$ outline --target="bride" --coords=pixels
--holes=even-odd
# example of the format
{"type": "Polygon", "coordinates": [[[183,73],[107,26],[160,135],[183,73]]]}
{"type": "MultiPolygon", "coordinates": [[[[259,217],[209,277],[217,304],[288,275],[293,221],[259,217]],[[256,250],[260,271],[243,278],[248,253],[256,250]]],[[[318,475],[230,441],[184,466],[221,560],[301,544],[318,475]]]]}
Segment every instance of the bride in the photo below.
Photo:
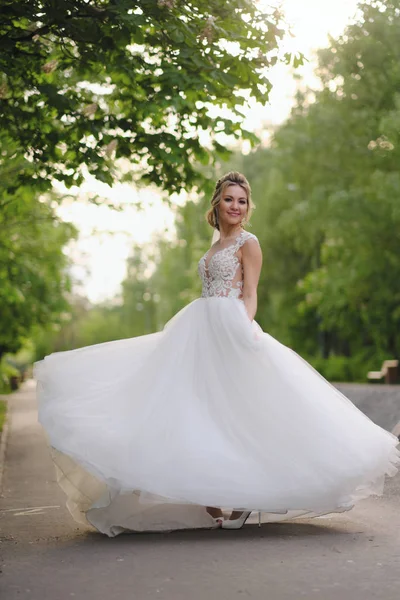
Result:
{"type": "Polygon", "coordinates": [[[257,237],[244,229],[252,209],[250,186],[244,176],[232,171],[217,182],[207,219],[219,237],[199,262],[198,268],[203,287],[201,296],[182,309],[157,333],[52,354],[35,364],[40,421],[46,431],[59,483],[67,495],[67,507],[78,522],[88,523],[111,537],[125,531],[167,530],[190,528],[240,528],[253,510],[259,512],[259,521],[270,522],[302,516],[309,517],[351,509],[357,501],[383,491],[385,475],[394,476],[400,460],[396,437],[375,424],[295,352],[264,332],[254,319],[257,308],[257,287],[263,258],[257,237]]]}

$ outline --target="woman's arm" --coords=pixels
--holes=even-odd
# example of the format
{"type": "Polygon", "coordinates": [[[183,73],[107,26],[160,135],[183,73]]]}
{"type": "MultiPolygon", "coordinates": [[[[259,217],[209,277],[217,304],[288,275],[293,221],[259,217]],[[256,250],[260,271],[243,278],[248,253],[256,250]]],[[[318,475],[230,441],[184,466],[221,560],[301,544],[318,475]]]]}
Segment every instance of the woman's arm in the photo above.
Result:
{"type": "Polygon", "coordinates": [[[243,275],[243,298],[246,310],[250,320],[254,319],[257,309],[257,290],[262,264],[262,254],[260,246],[256,239],[250,239],[241,248],[242,255],[243,275]]]}

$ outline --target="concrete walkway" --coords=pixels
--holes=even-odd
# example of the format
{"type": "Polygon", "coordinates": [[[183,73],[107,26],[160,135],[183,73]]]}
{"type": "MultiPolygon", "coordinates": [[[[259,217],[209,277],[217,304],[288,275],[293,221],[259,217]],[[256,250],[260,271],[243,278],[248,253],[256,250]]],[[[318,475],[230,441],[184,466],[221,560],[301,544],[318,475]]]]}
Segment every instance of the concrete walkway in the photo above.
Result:
{"type": "Polygon", "coordinates": [[[380,426],[391,432],[400,421],[400,385],[371,384],[351,383],[334,383],[335,387],[345,395],[361,410],[371,419],[380,426]]]}
{"type": "Polygon", "coordinates": [[[301,598],[320,598],[324,600],[398,600],[400,589],[400,475],[389,480],[383,497],[365,500],[349,513],[325,518],[261,526],[247,525],[240,531],[199,531],[164,534],[130,534],[111,539],[76,525],[64,507],[64,497],[54,480],[54,474],[41,427],[37,424],[33,384],[29,381],[21,391],[10,398],[11,420],[0,508],[0,550],[1,558],[0,599],[5,600],[65,600],[70,599],[111,600],[231,600],[235,598],[250,598],[258,600],[297,600],[301,598]]]}

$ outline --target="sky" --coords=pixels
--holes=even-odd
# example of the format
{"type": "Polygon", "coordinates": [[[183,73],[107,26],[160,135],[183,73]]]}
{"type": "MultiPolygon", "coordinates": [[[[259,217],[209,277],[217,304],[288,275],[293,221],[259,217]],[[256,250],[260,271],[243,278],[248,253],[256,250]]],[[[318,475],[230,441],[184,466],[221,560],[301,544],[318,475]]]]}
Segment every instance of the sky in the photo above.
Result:
{"type": "MultiPolygon", "coordinates": [[[[125,278],[125,264],[134,243],[143,244],[150,241],[155,232],[161,232],[167,236],[173,235],[173,213],[164,202],[156,189],[145,189],[137,190],[127,184],[115,184],[112,188],[89,177],[79,189],[73,188],[68,192],[76,198],[65,201],[59,209],[60,216],[65,220],[72,221],[80,231],[79,239],[66,249],[74,263],[73,276],[82,282],[78,289],[93,302],[100,302],[111,299],[118,293],[121,281],[125,278]],[[84,199],[90,194],[98,194],[116,204],[123,204],[124,210],[118,213],[107,207],[88,204],[84,199]],[[139,200],[145,208],[139,212],[136,207],[139,200]]],[[[260,0],[260,4],[282,6],[294,37],[286,37],[284,49],[302,51],[310,62],[295,71],[302,77],[302,85],[316,86],[316,80],[313,71],[315,64],[315,50],[328,44],[328,34],[338,36],[355,15],[358,0],[260,0]]],[[[268,106],[253,105],[247,112],[245,127],[258,132],[262,122],[266,128],[283,122],[289,114],[298,84],[289,68],[284,65],[278,65],[271,70],[270,79],[273,85],[268,106]]],[[[184,201],[182,197],[176,199],[177,204],[184,201]]],[[[61,193],[66,191],[59,187],[61,193]]]]}

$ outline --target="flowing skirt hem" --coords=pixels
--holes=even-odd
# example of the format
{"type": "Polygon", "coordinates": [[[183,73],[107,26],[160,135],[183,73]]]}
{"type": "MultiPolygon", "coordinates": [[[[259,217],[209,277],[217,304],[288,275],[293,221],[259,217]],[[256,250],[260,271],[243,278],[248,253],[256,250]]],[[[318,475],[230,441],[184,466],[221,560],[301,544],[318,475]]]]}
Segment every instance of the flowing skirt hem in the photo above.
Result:
{"type": "MultiPolygon", "coordinates": [[[[76,522],[93,528],[109,537],[114,537],[122,533],[135,532],[160,532],[189,529],[211,529],[215,527],[214,522],[204,506],[176,498],[163,497],[144,490],[121,490],[110,482],[102,481],[69,456],[53,447],[49,447],[55,468],[57,482],[67,497],[66,506],[76,522]]],[[[302,518],[309,519],[350,511],[356,503],[373,495],[382,496],[386,476],[392,477],[397,474],[400,463],[400,452],[394,447],[385,470],[377,474],[375,478],[365,482],[357,487],[349,494],[338,499],[330,505],[301,507],[290,506],[274,507],[263,504],[242,506],[223,506],[215,506],[224,510],[248,510],[261,512],[260,522],[265,523],[273,523],[302,518]]]]}

